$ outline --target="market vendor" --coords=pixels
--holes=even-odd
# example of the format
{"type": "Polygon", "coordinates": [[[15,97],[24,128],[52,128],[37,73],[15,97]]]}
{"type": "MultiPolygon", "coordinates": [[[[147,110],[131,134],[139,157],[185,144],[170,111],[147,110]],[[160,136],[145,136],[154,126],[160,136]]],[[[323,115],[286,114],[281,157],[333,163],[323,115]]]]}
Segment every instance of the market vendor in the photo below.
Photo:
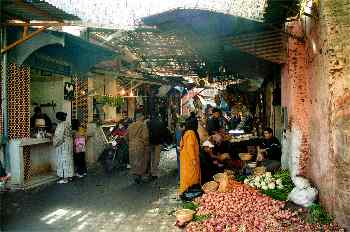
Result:
{"type": "Polygon", "coordinates": [[[211,142],[207,140],[202,145],[201,153],[200,157],[201,167],[201,179],[202,183],[205,183],[211,180],[212,180],[213,175],[223,170],[224,166],[219,160],[219,157],[214,154],[213,150],[215,146],[211,142]]]}
{"type": "Polygon", "coordinates": [[[212,112],[212,116],[211,117],[208,121],[207,125],[207,129],[208,133],[210,136],[216,133],[221,132],[223,131],[223,127],[222,123],[220,119],[221,119],[222,113],[220,109],[216,108],[214,108],[212,112]]]}
{"type": "Polygon", "coordinates": [[[217,133],[212,136],[208,139],[214,144],[213,152],[218,158],[224,166],[225,168],[230,169],[237,169],[241,167],[241,161],[239,158],[234,146],[231,142],[225,140],[222,134],[218,133],[217,133]]]}
{"type": "Polygon", "coordinates": [[[45,128],[49,131],[51,131],[52,127],[52,123],[50,118],[45,114],[44,114],[39,106],[36,106],[34,109],[34,113],[30,120],[30,125],[32,129],[36,128],[37,126],[36,124],[38,119],[43,119],[45,122],[45,128]]]}
{"type": "Polygon", "coordinates": [[[281,145],[278,139],[274,136],[273,135],[273,130],[270,128],[266,128],[264,131],[264,139],[262,143],[262,148],[264,149],[260,151],[263,153],[259,154],[258,155],[257,160],[262,162],[268,171],[275,171],[279,169],[281,165],[281,158],[282,154],[281,149],[281,145]]]}

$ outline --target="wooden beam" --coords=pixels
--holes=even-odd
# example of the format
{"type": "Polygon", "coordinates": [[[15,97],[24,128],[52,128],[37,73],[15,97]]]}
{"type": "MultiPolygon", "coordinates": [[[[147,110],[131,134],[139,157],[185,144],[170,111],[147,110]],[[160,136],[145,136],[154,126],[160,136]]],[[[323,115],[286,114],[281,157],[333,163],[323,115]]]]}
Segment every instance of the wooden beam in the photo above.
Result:
{"type": "Polygon", "coordinates": [[[35,31],[31,33],[26,36],[25,36],[11,44],[2,49],[1,50],[1,54],[2,54],[9,51],[11,49],[21,44],[30,39],[36,35],[42,32],[51,26],[43,26],[43,27],[38,29],[35,31]]]}
{"type": "Polygon", "coordinates": [[[39,22],[35,23],[31,22],[19,22],[9,21],[2,24],[3,26],[20,27],[38,27],[47,26],[51,27],[66,26],[70,25],[70,24],[58,22],[39,22]]]}

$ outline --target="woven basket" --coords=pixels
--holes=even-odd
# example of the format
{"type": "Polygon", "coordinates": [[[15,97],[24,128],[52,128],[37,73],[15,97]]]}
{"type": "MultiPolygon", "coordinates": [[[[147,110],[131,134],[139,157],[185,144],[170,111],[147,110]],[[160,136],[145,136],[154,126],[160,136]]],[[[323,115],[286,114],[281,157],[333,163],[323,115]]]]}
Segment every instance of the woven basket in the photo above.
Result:
{"type": "Polygon", "coordinates": [[[235,172],[232,170],[225,169],[224,172],[227,176],[233,179],[235,175],[235,172]]]}
{"type": "Polygon", "coordinates": [[[266,168],[264,167],[256,167],[254,170],[254,175],[257,176],[264,175],[266,172],[266,168]]]}
{"type": "Polygon", "coordinates": [[[227,174],[225,173],[218,173],[214,175],[213,178],[215,182],[220,183],[223,179],[224,181],[225,176],[227,176],[227,174]]]}
{"type": "Polygon", "coordinates": [[[249,153],[240,153],[239,156],[241,160],[246,161],[251,160],[253,156],[249,153]]]}
{"type": "Polygon", "coordinates": [[[175,212],[177,213],[175,213],[177,221],[179,221],[181,223],[185,223],[191,221],[193,218],[194,213],[195,215],[195,211],[188,209],[181,209],[177,211],[175,212]]]}
{"type": "Polygon", "coordinates": [[[217,190],[219,186],[219,184],[218,183],[214,181],[212,181],[205,183],[202,187],[203,191],[206,193],[213,192],[217,190]]]}

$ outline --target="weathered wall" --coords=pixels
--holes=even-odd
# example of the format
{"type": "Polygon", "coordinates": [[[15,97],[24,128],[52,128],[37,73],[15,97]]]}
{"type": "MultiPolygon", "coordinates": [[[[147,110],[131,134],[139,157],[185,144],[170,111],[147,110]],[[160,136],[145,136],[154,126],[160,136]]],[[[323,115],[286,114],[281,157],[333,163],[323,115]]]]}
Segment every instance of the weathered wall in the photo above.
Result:
{"type": "MultiPolygon", "coordinates": [[[[329,90],[328,109],[329,107],[329,144],[328,157],[332,162],[329,168],[334,168],[333,179],[331,183],[326,182],[322,177],[319,176],[320,188],[323,194],[332,196],[331,200],[321,196],[321,199],[328,208],[333,211],[339,223],[346,225],[347,229],[350,229],[350,168],[350,108],[350,42],[350,5],[348,0],[324,0],[322,5],[320,22],[321,28],[321,37],[324,43],[324,48],[322,48],[322,56],[324,53],[325,64],[324,69],[329,90]]],[[[317,170],[313,169],[314,176],[317,176],[317,170]]]]}
{"type": "MultiPolygon", "coordinates": [[[[299,153],[301,157],[299,163],[303,174],[310,178],[319,190],[320,202],[336,217],[336,221],[350,230],[350,151],[350,58],[345,54],[350,54],[350,5],[344,0],[321,0],[320,15],[319,20],[306,19],[302,22],[289,23],[287,27],[290,33],[306,32],[306,43],[299,43],[291,38],[288,43],[289,58],[288,63],[282,70],[282,104],[288,108],[289,122],[290,128],[302,130],[302,142],[299,153]]],[[[287,143],[290,145],[297,135],[287,132],[287,143]]],[[[297,156],[298,152],[293,152],[291,156],[297,156]]]]}
{"type": "MultiPolygon", "coordinates": [[[[286,107],[288,112],[288,117],[289,131],[292,131],[292,128],[295,128],[302,133],[298,133],[301,137],[297,140],[301,140],[300,151],[299,172],[295,174],[306,175],[306,168],[307,162],[310,152],[309,130],[311,106],[310,102],[308,77],[307,74],[307,67],[306,63],[305,44],[294,38],[290,37],[288,41],[288,62],[282,69],[282,105],[286,107]]],[[[292,22],[287,25],[287,29],[290,33],[302,37],[302,22],[292,22]]],[[[287,143],[292,143],[293,138],[291,136],[287,137],[287,143]]],[[[291,135],[294,133],[290,133],[287,135],[291,135]]]]}

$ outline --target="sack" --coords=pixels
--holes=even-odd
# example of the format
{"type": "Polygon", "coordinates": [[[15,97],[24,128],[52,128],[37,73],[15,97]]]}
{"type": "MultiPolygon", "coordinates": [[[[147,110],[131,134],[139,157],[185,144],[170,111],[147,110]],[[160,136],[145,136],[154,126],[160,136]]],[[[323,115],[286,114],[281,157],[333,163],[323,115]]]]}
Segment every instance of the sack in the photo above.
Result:
{"type": "Polygon", "coordinates": [[[198,197],[202,195],[203,193],[203,191],[200,185],[195,185],[191,187],[187,190],[180,196],[183,201],[192,201],[193,199],[198,197]]]}
{"type": "Polygon", "coordinates": [[[229,184],[229,177],[226,175],[224,175],[224,176],[220,182],[218,190],[218,192],[226,192],[228,188],[229,184]]]}
{"type": "Polygon", "coordinates": [[[315,188],[311,187],[304,188],[302,189],[296,187],[289,193],[288,198],[288,200],[293,202],[298,205],[305,207],[308,207],[312,205],[312,204],[316,199],[318,192],[315,188]]]}

